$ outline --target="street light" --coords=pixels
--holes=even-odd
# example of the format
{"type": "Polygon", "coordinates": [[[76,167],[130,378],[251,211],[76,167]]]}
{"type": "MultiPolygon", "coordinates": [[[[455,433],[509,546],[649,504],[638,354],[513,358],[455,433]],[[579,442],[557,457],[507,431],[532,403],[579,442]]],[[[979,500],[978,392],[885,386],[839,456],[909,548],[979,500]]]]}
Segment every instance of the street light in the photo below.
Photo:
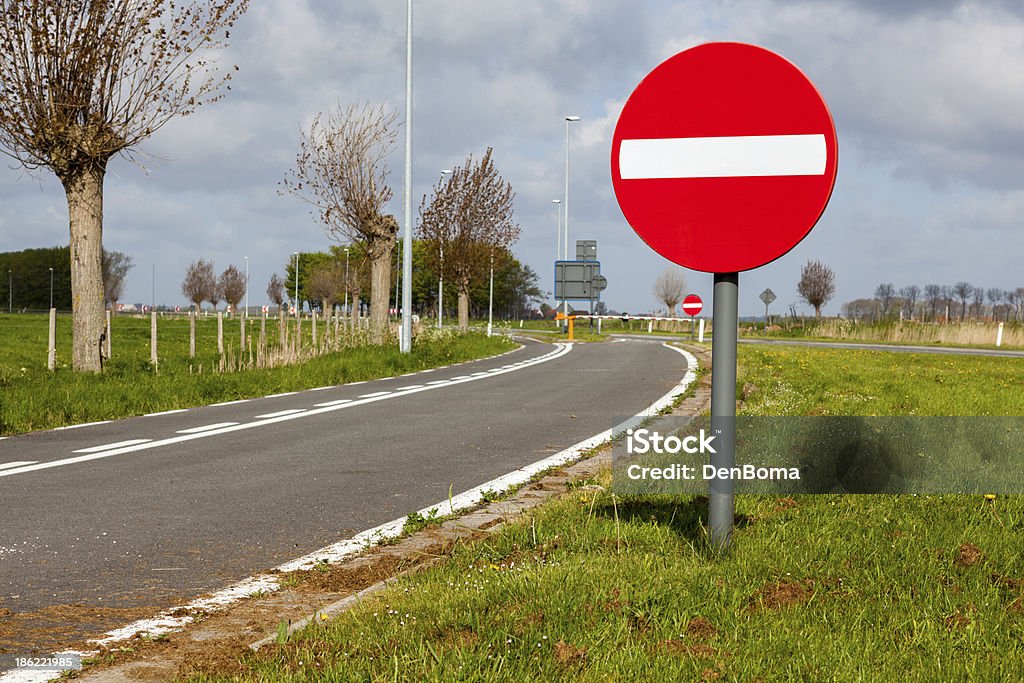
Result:
{"type": "Polygon", "coordinates": [[[345,303],[344,307],[346,315],[350,315],[348,308],[349,286],[349,247],[345,248],[346,259],[345,282],[345,303]]]}
{"type": "Polygon", "coordinates": [[[402,296],[402,306],[400,348],[401,353],[411,353],[412,329],[412,239],[412,192],[413,170],[412,161],[413,139],[412,127],[413,123],[413,17],[412,0],[407,0],[406,75],[404,198],[404,220],[402,296]]]}
{"type": "Polygon", "coordinates": [[[489,307],[488,318],[487,335],[489,338],[492,334],[493,314],[493,277],[494,273],[493,264],[493,249],[490,254],[490,272],[489,295],[489,307]]]}
{"type": "Polygon", "coordinates": [[[243,313],[243,318],[247,318],[248,311],[249,305],[248,295],[249,283],[249,256],[244,256],[245,266],[245,309],[243,313]]]}
{"type": "MultiPolygon", "coordinates": [[[[441,329],[443,325],[443,259],[444,253],[443,249],[444,245],[442,240],[439,237],[439,254],[440,258],[439,271],[438,304],[438,328],[441,329]]],[[[441,172],[442,178],[446,175],[453,173],[451,169],[443,169],[441,172]]]]}
{"type": "MultiPolygon", "coordinates": [[[[569,131],[569,123],[580,121],[580,117],[575,115],[565,116],[566,125],[565,170],[564,215],[565,237],[563,245],[564,260],[568,260],[569,248],[568,249],[569,237],[569,131]]],[[[566,299],[563,299],[563,311],[566,316],[568,315],[568,303],[566,299]]]]}
{"type": "Polygon", "coordinates": [[[299,275],[299,252],[296,251],[292,253],[295,257],[295,293],[294,297],[296,306],[296,316],[300,313],[298,297],[299,275]]]}
{"type": "Polygon", "coordinates": [[[53,309],[53,292],[54,274],[54,270],[51,266],[49,269],[50,273],[50,309],[53,309]]]}
{"type": "MultiPolygon", "coordinates": [[[[556,255],[555,260],[556,262],[561,259],[561,207],[562,199],[553,199],[552,203],[556,205],[556,255]]],[[[556,285],[554,283],[552,292],[554,295],[555,291],[556,285]]],[[[556,299],[556,312],[558,307],[557,298],[556,299]]]]}

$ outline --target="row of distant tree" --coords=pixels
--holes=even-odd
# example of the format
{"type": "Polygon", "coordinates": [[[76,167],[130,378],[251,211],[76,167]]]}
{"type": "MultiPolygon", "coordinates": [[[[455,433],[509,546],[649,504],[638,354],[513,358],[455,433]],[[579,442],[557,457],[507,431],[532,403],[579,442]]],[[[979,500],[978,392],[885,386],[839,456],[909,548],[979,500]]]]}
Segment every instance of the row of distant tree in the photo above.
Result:
{"type": "MultiPolygon", "coordinates": [[[[287,302],[323,312],[348,304],[352,309],[362,304],[369,305],[372,282],[372,264],[365,243],[353,243],[345,246],[334,245],[324,252],[303,252],[290,260],[284,269],[284,277],[274,272],[266,286],[265,293],[268,301],[280,309],[287,302]]],[[[545,295],[539,288],[537,274],[528,266],[521,264],[507,248],[494,248],[494,310],[499,317],[527,317],[545,295]]],[[[233,264],[217,276],[212,262],[200,259],[188,266],[182,285],[182,293],[198,310],[207,303],[215,310],[222,301],[236,310],[245,295],[245,275],[233,264]]],[[[435,246],[426,240],[413,240],[412,310],[424,315],[437,316],[438,286],[441,274],[439,258],[431,258],[435,246]]],[[[489,278],[473,278],[468,289],[469,311],[474,317],[486,314],[489,298],[489,278]]],[[[445,311],[457,309],[459,289],[450,279],[443,291],[445,311]]],[[[388,307],[396,307],[399,290],[399,269],[392,268],[388,307]]]]}
{"type": "Polygon", "coordinates": [[[982,320],[986,319],[998,321],[1024,320],[1024,286],[1014,289],[984,288],[962,281],[949,286],[930,284],[923,287],[911,285],[897,289],[892,283],[881,283],[876,289],[873,298],[863,298],[844,303],[842,311],[845,317],[861,320],[882,320],[899,317],[925,321],[982,320]]]}
{"type": "MultiPolygon", "coordinates": [[[[47,310],[50,306],[51,283],[53,306],[61,310],[70,310],[72,300],[70,249],[66,246],[0,253],[0,276],[4,277],[3,290],[7,295],[0,304],[0,308],[18,310],[47,310]]],[[[113,308],[121,299],[126,275],[133,266],[132,258],[121,252],[103,249],[101,256],[101,270],[104,301],[106,305],[113,308]]]]}

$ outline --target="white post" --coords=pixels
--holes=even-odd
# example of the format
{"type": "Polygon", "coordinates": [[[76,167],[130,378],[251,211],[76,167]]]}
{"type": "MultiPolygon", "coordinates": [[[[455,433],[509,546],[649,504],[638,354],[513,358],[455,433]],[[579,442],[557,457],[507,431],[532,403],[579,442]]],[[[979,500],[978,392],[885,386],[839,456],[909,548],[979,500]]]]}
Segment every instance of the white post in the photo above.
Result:
{"type": "Polygon", "coordinates": [[[996,345],[997,347],[1001,346],[1003,334],[1004,326],[1004,322],[999,322],[997,330],[996,345]]]}
{"type": "Polygon", "coordinates": [[[600,335],[601,333],[601,328],[602,320],[601,318],[597,318],[597,334],[600,335]]]}
{"type": "Polygon", "coordinates": [[[488,337],[492,336],[493,320],[493,253],[490,260],[490,271],[489,294],[489,307],[488,318],[487,335],[488,337]]]}
{"type": "Polygon", "coordinates": [[[189,357],[194,358],[196,354],[196,323],[197,311],[190,311],[189,314],[190,329],[189,350],[189,357]]]}
{"type": "MultiPolygon", "coordinates": [[[[248,317],[249,301],[248,293],[249,287],[249,260],[247,256],[244,257],[245,263],[245,280],[246,284],[245,293],[245,309],[243,315],[243,319],[248,317]]],[[[244,346],[244,332],[243,334],[243,348],[244,346]]],[[[244,323],[243,328],[244,330],[244,323]]]]}
{"type": "Polygon", "coordinates": [[[648,323],[648,333],[652,333],[653,331],[653,319],[650,319],[648,323]]]}
{"type": "Polygon", "coordinates": [[[439,281],[438,290],[438,328],[441,329],[443,325],[443,243],[440,247],[439,281]]]}
{"type": "Polygon", "coordinates": [[[412,133],[413,113],[412,103],[413,93],[413,21],[412,0],[407,0],[406,91],[405,140],[404,218],[404,236],[403,243],[401,325],[400,352],[405,353],[411,352],[412,322],[412,211],[412,151],[413,137],[412,133]]]}
{"type": "Polygon", "coordinates": [[[151,311],[151,363],[155,368],[158,363],[157,340],[157,316],[155,311],[151,311]]]}
{"type": "Polygon", "coordinates": [[[701,342],[704,342],[705,330],[705,321],[702,317],[699,322],[698,340],[701,342]]]}
{"type": "Polygon", "coordinates": [[[106,314],[106,357],[108,361],[111,357],[112,349],[112,341],[111,337],[112,331],[112,311],[107,309],[106,314]]]}
{"type": "Polygon", "coordinates": [[[55,368],[55,350],[56,322],[56,309],[51,306],[49,314],[48,352],[48,369],[52,372],[55,368]]]}
{"type": "Polygon", "coordinates": [[[218,342],[218,350],[219,354],[224,354],[223,329],[223,319],[221,311],[217,311],[218,342]]]}

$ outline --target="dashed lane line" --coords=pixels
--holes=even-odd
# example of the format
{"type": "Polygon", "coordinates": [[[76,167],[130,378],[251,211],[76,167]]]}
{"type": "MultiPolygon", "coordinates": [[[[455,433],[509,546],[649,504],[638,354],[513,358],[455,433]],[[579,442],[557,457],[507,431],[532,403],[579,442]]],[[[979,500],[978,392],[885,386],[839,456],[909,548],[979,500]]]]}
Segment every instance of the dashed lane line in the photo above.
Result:
{"type": "Polygon", "coordinates": [[[92,453],[124,447],[136,445],[152,441],[152,439],[133,439],[124,441],[80,449],[73,451],[73,453],[92,453]]]}

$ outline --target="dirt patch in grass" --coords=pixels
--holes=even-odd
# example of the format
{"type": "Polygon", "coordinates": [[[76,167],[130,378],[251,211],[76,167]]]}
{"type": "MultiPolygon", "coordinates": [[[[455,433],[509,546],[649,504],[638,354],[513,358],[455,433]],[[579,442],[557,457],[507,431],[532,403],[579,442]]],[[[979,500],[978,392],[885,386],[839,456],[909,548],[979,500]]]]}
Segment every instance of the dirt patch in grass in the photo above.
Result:
{"type": "Polygon", "coordinates": [[[703,643],[693,644],[689,644],[683,641],[674,639],[667,639],[660,642],[660,649],[667,654],[676,655],[689,655],[696,658],[709,659],[717,657],[719,653],[717,649],[709,645],[703,643]]]}
{"type": "Polygon", "coordinates": [[[780,512],[794,508],[798,505],[797,501],[790,497],[784,497],[776,500],[773,510],[776,512],[780,512]]]}
{"type": "Polygon", "coordinates": [[[718,632],[717,628],[709,621],[702,617],[698,616],[690,620],[686,628],[686,636],[698,642],[704,642],[716,636],[718,632]]]}
{"type": "Polygon", "coordinates": [[[766,584],[756,591],[750,600],[750,608],[775,610],[802,604],[807,602],[814,593],[814,582],[808,579],[802,580],[784,580],[766,584]]]}
{"type": "Polygon", "coordinates": [[[581,666],[586,663],[587,652],[585,648],[577,647],[567,643],[563,640],[559,640],[554,647],[554,654],[556,662],[563,667],[568,667],[581,666]]]}
{"type": "Polygon", "coordinates": [[[963,543],[958,549],[954,562],[958,567],[965,568],[970,567],[982,561],[984,557],[981,551],[976,545],[969,543],[963,543]]]}

